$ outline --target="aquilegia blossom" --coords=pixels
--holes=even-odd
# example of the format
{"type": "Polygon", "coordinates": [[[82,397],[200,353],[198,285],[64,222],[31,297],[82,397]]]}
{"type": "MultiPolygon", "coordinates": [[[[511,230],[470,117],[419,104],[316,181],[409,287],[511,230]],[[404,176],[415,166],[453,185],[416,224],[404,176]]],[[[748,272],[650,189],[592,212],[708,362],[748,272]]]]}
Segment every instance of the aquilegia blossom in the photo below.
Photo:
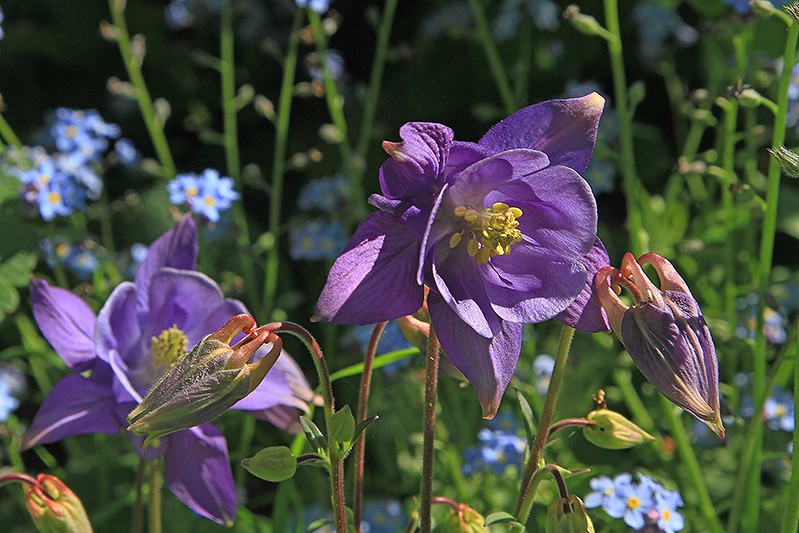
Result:
{"type": "Polygon", "coordinates": [[[383,142],[383,147],[391,157],[380,168],[381,195],[371,195],[370,203],[381,210],[363,221],[332,268],[316,307],[317,317],[336,323],[363,324],[379,322],[415,313],[422,305],[424,284],[430,288],[428,303],[432,324],[447,355],[477,390],[485,418],[493,417],[514,371],[520,353],[522,324],[540,322],[554,317],[588,332],[609,329],[587,280],[608,261],[607,253],[596,235],[597,214],[594,196],[579,172],[585,171],[591,156],[604,100],[596,92],[581,98],[548,101],[523,109],[495,125],[478,143],[456,142],[451,128],[435,123],[407,123],[400,129],[401,143],[383,142]]]}
{"type": "MultiPolygon", "coordinates": [[[[73,373],[55,386],[43,403],[24,438],[24,447],[54,442],[73,435],[88,433],[114,433],[127,426],[126,417],[180,352],[175,346],[187,349],[224,324],[230,317],[247,311],[239,301],[225,298],[218,286],[204,274],[194,271],[198,245],[196,225],[191,218],[185,218],[152,244],[136,275],[135,282],[124,282],[115,289],[96,317],[88,305],[70,292],[34,278],[31,286],[31,298],[34,316],[44,336],[73,373]]],[[[158,445],[142,451],[142,438],[131,435],[137,453],[150,459],[163,456],[167,483],[174,494],[195,512],[220,523],[231,523],[235,515],[236,499],[225,439],[217,427],[207,423],[160,438],[158,445]]],[[[304,410],[313,393],[293,360],[284,352],[270,372],[253,392],[234,406],[285,427],[296,421],[296,409],[304,410]]]]}

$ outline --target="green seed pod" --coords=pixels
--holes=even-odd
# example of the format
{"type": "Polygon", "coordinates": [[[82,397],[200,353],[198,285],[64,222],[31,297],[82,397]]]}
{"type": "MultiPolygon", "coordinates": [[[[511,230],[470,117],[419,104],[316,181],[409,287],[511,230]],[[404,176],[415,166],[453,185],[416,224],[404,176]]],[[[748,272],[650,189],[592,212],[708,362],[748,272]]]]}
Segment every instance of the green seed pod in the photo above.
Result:
{"type": "Polygon", "coordinates": [[[545,533],[594,533],[594,526],[581,499],[574,495],[570,495],[566,498],[557,498],[549,505],[545,527],[545,533]]]}
{"type": "Polygon", "coordinates": [[[607,409],[598,409],[589,413],[586,418],[592,425],[583,427],[583,434],[588,441],[599,447],[607,449],[626,449],[655,439],[652,436],[621,414],[607,409]]]}

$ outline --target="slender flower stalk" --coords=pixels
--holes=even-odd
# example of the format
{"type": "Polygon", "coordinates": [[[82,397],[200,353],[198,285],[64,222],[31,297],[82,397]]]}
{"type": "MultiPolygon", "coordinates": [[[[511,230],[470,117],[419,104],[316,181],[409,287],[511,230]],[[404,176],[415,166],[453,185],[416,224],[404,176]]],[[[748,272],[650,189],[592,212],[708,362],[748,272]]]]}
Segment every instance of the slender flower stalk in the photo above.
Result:
{"type": "MultiPolygon", "coordinates": [[[[373,331],[365,354],[364,363],[359,393],[359,399],[356,424],[366,421],[373,363],[379,340],[388,322],[381,322],[376,325],[373,331]]],[[[364,462],[365,448],[365,430],[357,438],[354,451],[355,472],[353,484],[353,519],[356,532],[360,532],[363,492],[364,462]]]]}
{"type": "Polygon", "coordinates": [[[548,432],[548,437],[558,430],[568,427],[589,427],[593,424],[590,421],[584,418],[569,418],[567,419],[563,419],[551,425],[548,432]]]}
{"type": "MultiPolygon", "coordinates": [[[[785,499],[786,503],[781,532],[784,533],[792,533],[799,530],[799,431],[794,430],[793,435],[793,441],[791,480],[785,499]]],[[[794,413],[795,427],[799,427],[799,394],[794,393],[794,413]]],[[[799,364],[794,363],[794,391],[799,390],[799,364]]],[[[795,352],[799,355],[799,337],[794,340],[795,346],[795,352]]]]}
{"type": "Polygon", "coordinates": [[[555,364],[539,422],[537,433],[534,441],[529,444],[530,452],[523,474],[519,493],[514,514],[520,523],[527,524],[535,494],[533,480],[541,458],[551,426],[557,399],[575,330],[568,326],[564,326],[562,332],[555,360],[555,364]]]}
{"type": "Polygon", "coordinates": [[[277,113],[276,133],[274,148],[271,181],[269,188],[269,231],[273,239],[272,246],[268,252],[265,271],[264,290],[262,302],[262,313],[268,317],[274,305],[277,283],[280,255],[281,217],[283,198],[283,189],[285,174],[287,143],[294,83],[298,58],[299,36],[299,30],[303,17],[303,11],[298,9],[295,13],[289,37],[288,47],[283,66],[283,74],[277,113]]]}
{"type": "Polygon", "coordinates": [[[134,57],[130,37],[128,31],[124,14],[126,0],[108,0],[113,23],[116,28],[116,39],[126,70],[135,90],[135,95],[147,129],[163,171],[164,177],[170,179],[176,175],[176,168],[160,120],[156,115],[152,100],[148,90],[142,73],[140,60],[134,57]]]}
{"type": "Polygon", "coordinates": [[[420,529],[422,533],[429,533],[431,529],[432,486],[434,466],[434,450],[436,410],[436,404],[440,351],[440,343],[431,324],[427,348],[423,431],[423,455],[421,489],[420,506],[420,529]]]}
{"type": "Polygon", "coordinates": [[[161,485],[160,460],[151,460],[149,466],[149,498],[148,517],[149,529],[148,533],[161,533],[162,528],[161,485]]]}
{"type": "Polygon", "coordinates": [[[1,112],[0,114],[0,137],[6,144],[17,147],[21,147],[22,143],[16,135],[11,127],[5,119],[1,112]]]}
{"type": "Polygon", "coordinates": [[[147,461],[143,458],[140,458],[135,475],[135,497],[133,509],[133,514],[131,522],[131,533],[142,533],[143,529],[143,517],[144,509],[142,497],[145,470],[147,461]]]}
{"type": "MultiPolygon", "coordinates": [[[[766,363],[768,347],[763,331],[763,316],[772,263],[780,186],[780,165],[773,157],[769,162],[765,212],[761,236],[757,283],[759,295],[757,315],[756,344],[753,361],[753,395],[755,405],[760,404],[764,400],[766,392],[766,363]]],[[[732,511],[727,530],[733,533],[741,529],[745,531],[755,531],[759,529],[760,497],[760,458],[762,454],[763,438],[763,419],[755,415],[750,420],[746,440],[752,439],[752,446],[745,445],[739,468],[738,481],[733,499],[732,511]]],[[[772,149],[777,149],[785,142],[786,120],[788,108],[788,91],[791,81],[791,65],[795,63],[797,43],[799,39],[799,23],[794,19],[789,29],[783,56],[783,71],[779,82],[777,98],[778,111],[775,118],[772,140],[772,149]]]]}
{"type": "Polygon", "coordinates": [[[507,113],[511,113],[517,108],[508,76],[498,52],[496,45],[492,37],[489,25],[482,5],[479,0],[469,0],[470,9],[476,22],[478,35],[482,44],[504,108],[507,113]]]}
{"type": "Polygon", "coordinates": [[[356,154],[365,161],[372,140],[373,126],[382,82],[382,78],[385,65],[394,16],[399,0],[387,0],[383,8],[383,14],[378,31],[376,49],[371,71],[367,93],[364,106],[364,110],[356,147],[356,154]]]}

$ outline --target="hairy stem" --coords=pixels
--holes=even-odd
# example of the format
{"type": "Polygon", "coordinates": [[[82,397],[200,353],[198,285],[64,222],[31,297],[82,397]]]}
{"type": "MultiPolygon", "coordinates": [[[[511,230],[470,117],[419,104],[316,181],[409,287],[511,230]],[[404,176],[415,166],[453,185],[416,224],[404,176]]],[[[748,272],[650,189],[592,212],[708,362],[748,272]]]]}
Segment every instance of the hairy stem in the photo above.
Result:
{"type": "Polygon", "coordinates": [[[436,403],[440,350],[440,344],[431,324],[427,347],[423,432],[423,455],[420,506],[420,532],[425,533],[430,533],[431,526],[432,487],[434,466],[434,443],[435,437],[436,403]]]}
{"type": "Polygon", "coordinates": [[[160,460],[154,460],[149,462],[149,471],[150,475],[149,482],[149,507],[148,511],[149,533],[161,533],[162,518],[161,517],[161,483],[160,460]]]}

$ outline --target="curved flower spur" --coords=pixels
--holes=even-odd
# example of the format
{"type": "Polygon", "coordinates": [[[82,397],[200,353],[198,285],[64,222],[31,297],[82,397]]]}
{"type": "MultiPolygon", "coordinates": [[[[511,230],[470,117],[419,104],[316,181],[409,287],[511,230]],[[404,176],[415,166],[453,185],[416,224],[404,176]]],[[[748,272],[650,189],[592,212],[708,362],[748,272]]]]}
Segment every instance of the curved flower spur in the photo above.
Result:
{"type": "MultiPolygon", "coordinates": [[[[217,331],[206,336],[172,365],[152,387],[142,401],[128,416],[128,430],[139,435],[146,435],[145,447],[159,437],[211,421],[245,397],[257,387],[275,363],[281,352],[282,340],[275,334],[256,326],[255,320],[249,314],[240,314],[231,318],[217,331]],[[272,347],[266,356],[252,363],[247,363],[259,348],[267,343],[272,343],[272,347]],[[246,333],[245,337],[231,347],[230,342],[240,333],[246,333]]],[[[181,346],[171,345],[168,349],[181,349],[181,346]]]]}
{"type": "Polygon", "coordinates": [[[671,401],[706,424],[722,439],[725,433],[720,414],[718,384],[718,362],[712,337],[699,307],[684,281],[668,260],[654,253],[645,254],[636,261],[632,254],[626,253],[619,269],[608,266],[599,270],[594,279],[594,288],[613,330],[623,343],[636,365],[655,388],[671,401]],[[650,281],[640,265],[650,264],[655,268],[661,284],[660,290],[650,281]],[[621,285],[628,289],[636,302],[629,307],[616,295],[621,293],[621,285]]]}

